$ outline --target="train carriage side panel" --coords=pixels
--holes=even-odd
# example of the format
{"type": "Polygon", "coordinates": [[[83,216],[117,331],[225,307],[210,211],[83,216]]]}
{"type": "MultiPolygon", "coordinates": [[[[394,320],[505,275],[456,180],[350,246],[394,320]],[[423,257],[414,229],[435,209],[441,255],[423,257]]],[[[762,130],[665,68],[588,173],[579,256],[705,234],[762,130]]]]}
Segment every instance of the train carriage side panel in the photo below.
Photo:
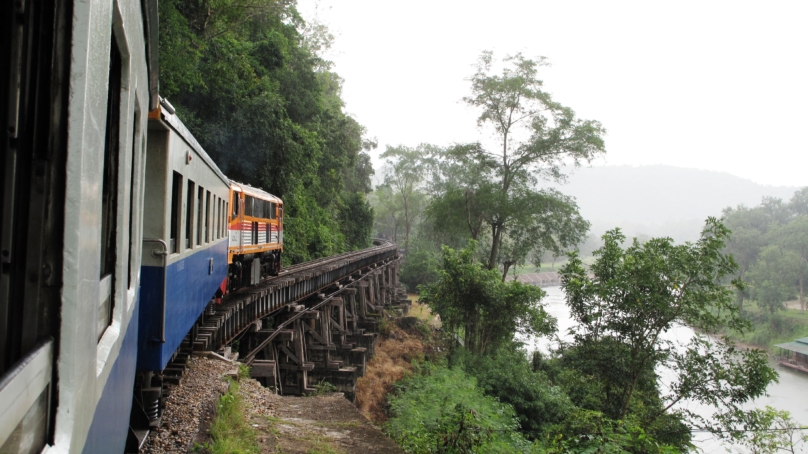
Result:
{"type": "Polygon", "coordinates": [[[74,2],[73,13],[65,200],[64,249],[61,325],[57,366],[59,382],[55,420],[54,443],[59,451],[91,451],[99,445],[111,450],[122,448],[126,438],[131,397],[111,390],[131,389],[136,346],[133,341],[137,327],[135,319],[139,284],[141,221],[146,124],[149,101],[149,82],[146,62],[142,10],[139,2],[74,2]]]}
{"type": "Polygon", "coordinates": [[[166,109],[162,109],[150,121],[149,156],[149,169],[146,176],[148,196],[145,208],[144,238],[152,238],[164,241],[168,251],[165,268],[160,253],[163,247],[159,242],[144,250],[142,272],[143,281],[138,358],[138,371],[159,371],[163,369],[219,288],[227,273],[227,241],[222,219],[224,215],[222,208],[229,192],[227,180],[178,119],[166,109]],[[163,308],[163,284],[165,278],[165,308],[163,308]],[[156,255],[151,253],[154,248],[161,250],[156,255]]]}

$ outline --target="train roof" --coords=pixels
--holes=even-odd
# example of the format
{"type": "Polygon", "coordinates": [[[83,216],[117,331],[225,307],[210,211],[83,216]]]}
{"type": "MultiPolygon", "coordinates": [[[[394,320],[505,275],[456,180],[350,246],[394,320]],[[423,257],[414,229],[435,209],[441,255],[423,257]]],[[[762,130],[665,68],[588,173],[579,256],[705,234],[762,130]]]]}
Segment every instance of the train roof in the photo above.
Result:
{"type": "Polygon", "coordinates": [[[160,104],[157,109],[149,112],[149,120],[158,120],[167,128],[173,129],[177,133],[191,146],[208,166],[226,185],[231,182],[218,167],[201,146],[175,113],[174,107],[165,99],[160,98],[160,104]]]}
{"type": "Polygon", "coordinates": [[[282,203],[282,200],[278,197],[267,192],[261,189],[250,186],[245,184],[230,180],[231,188],[235,191],[241,192],[261,199],[283,204],[282,203]]]}

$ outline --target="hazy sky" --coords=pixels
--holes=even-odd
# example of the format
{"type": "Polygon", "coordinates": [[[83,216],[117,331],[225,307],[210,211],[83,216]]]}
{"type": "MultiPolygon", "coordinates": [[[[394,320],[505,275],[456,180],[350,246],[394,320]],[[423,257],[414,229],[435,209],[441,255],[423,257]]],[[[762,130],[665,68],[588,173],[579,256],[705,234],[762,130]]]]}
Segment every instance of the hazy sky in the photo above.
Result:
{"type": "Polygon", "coordinates": [[[597,164],[666,164],[727,172],[768,185],[808,186],[808,1],[657,2],[573,1],[470,1],[298,0],[301,13],[328,26],[337,39],[326,57],[335,62],[335,71],[345,79],[343,94],[347,110],[379,140],[380,150],[386,145],[429,143],[440,145],[479,140],[475,112],[459,101],[469,92],[468,78],[481,51],[491,49],[499,56],[520,52],[527,56],[546,56],[552,65],[540,72],[546,88],[557,101],[574,109],[580,118],[599,120],[607,130],[607,156],[597,164]]]}

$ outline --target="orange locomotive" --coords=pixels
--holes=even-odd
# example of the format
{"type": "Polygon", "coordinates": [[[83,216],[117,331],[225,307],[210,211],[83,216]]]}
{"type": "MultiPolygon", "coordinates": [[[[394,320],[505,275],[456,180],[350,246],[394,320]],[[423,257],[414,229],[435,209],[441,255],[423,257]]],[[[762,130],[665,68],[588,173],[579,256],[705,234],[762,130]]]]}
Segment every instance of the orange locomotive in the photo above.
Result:
{"type": "Polygon", "coordinates": [[[279,274],[283,247],[283,203],[281,199],[260,189],[230,180],[230,206],[228,250],[228,258],[229,268],[227,289],[231,291],[242,287],[257,284],[263,277],[279,274]]]}

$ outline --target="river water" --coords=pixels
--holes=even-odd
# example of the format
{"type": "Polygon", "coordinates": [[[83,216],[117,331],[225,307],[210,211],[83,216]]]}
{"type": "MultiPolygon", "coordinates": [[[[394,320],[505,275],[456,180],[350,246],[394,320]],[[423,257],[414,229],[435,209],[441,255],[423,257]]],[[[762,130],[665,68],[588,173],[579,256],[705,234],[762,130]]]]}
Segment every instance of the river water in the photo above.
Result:
{"type": "MultiPolygon", "coordinates": [[[[801,426],[808,426],[808,375],[788,369],[779,366],[774,360],[770,359],[770,366],[779,373],[779,383],[771,383],[767,391],[768,396],[764,396],[747,406],[751,408],[763,408],[768,405],[777,409],[790,411],[793,420],[801,426]]],[[[572,340],[567,331],[574,325],[566,305],[563,290],[559,287],[547,287],[543,289],[547,294],[543,301],[546,311],[558,320],[558,336],[565,340],[572,340]]],[[[716,453],[725,453],[729,447],[734,451],[745,452],[737,448],[726,446],[709,434],[701,433],[694,433],[694,444],[707,454],[716,453]]],[[[671,338],[685,344],[694,335],[694,331],[686,326],[677,326],[666,333],[671,338]]],[[[537,349],[546,352],[555,345],[552,341],[545,338],[536,339],[522,339],[529,350],[537,349]]],[[[692,402],[685,402],[681,406],[704,416],[708,416],[712,413],[706,408],[692,402]]],[[[672,371],[660,370],[660,381],[663,388],[674,378],[672,371]]],[[[803,449],[808,449],[808,445],[804,445],[803,449]]]]}

